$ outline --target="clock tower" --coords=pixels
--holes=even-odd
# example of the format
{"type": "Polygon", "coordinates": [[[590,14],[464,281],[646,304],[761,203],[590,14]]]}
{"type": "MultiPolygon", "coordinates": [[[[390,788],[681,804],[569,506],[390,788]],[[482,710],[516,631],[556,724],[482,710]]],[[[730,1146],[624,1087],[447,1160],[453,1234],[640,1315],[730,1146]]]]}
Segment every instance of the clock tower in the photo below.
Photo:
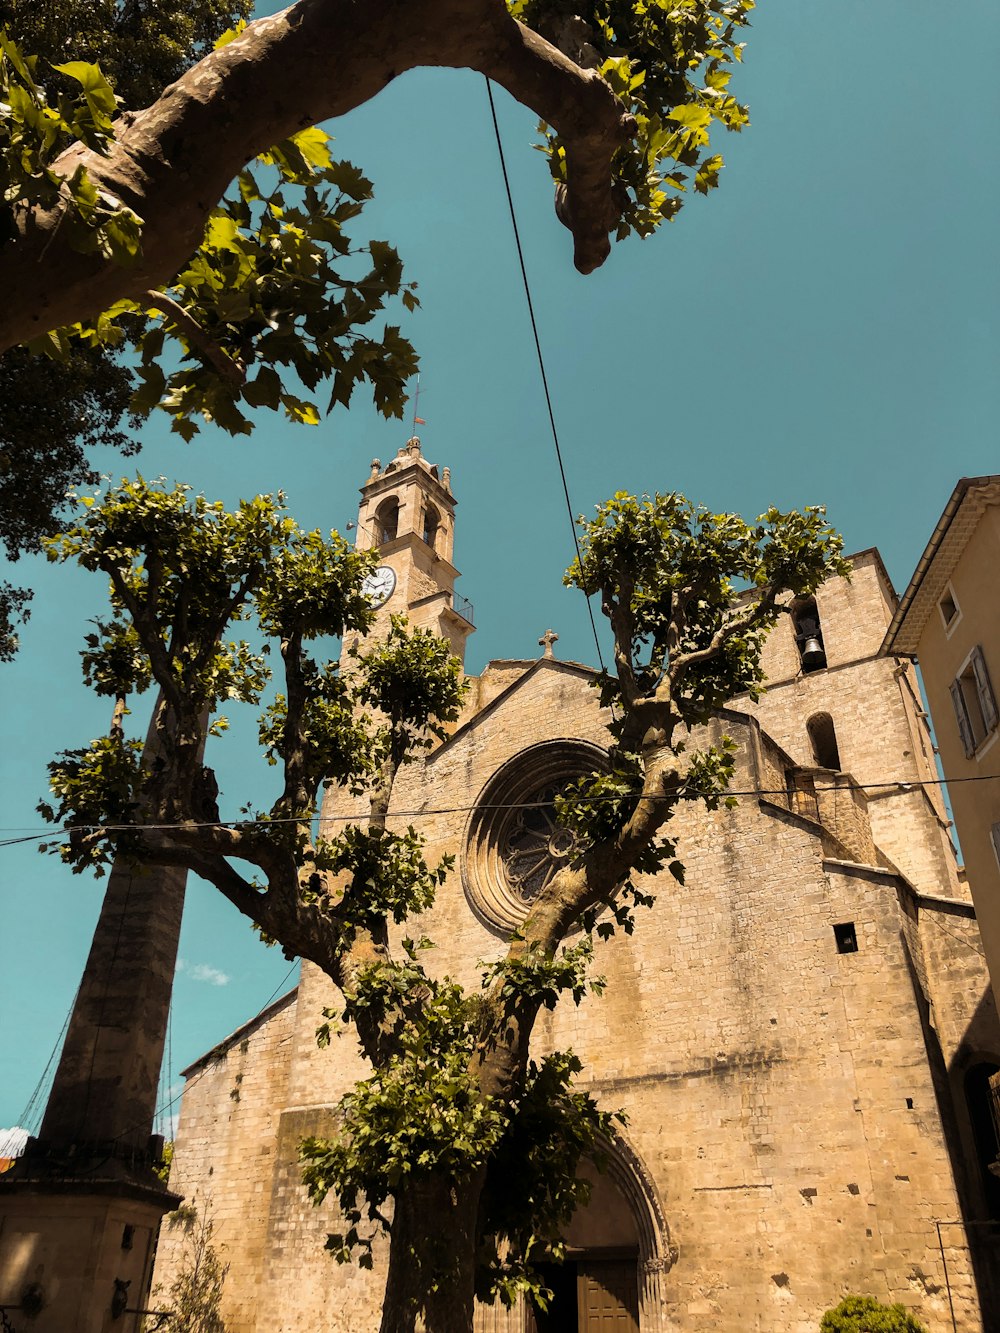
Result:
{"type": "Polygon", "coordinates": [[[372,634],[383,632],[391,614],[405,614],[414,626],[430,629],[449,643],[452,653],[464,663],[465,641],[474,630],[472,605],[453,591],[458,572],[452,563],[455,501],[451,491],[448,467],[441,473],[422,456],[419,438],[412,437],[383,470],[380,460],[372,460],[370,477],[361,490],[356,547],[360,550],[378,549],[380,564],[365,586],[379,614],[372,634]]]}

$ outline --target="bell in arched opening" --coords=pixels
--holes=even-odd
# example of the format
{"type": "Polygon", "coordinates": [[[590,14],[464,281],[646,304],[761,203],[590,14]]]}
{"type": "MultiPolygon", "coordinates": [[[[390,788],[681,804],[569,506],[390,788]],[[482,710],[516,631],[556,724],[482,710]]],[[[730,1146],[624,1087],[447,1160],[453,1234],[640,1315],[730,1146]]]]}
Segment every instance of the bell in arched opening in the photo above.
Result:
{"type": "Polygon", "coordinates": [[[797,602],[793,605],[792,614],[796,643],[799,649],[802,672],[810,672],[826,667],[827,660],[820,623],[819,614],[815,598],[810,597],[797,602]]]}

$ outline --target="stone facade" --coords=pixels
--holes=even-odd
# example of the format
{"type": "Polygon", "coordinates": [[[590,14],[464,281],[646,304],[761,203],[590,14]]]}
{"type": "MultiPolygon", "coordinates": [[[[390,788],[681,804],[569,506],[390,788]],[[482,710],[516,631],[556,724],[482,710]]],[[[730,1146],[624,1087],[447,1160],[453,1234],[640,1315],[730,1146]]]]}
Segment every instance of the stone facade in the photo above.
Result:
{"type": "MultiPolygon", "coordinates": [[[[967,1226],[990,1215],[963,1079],[969,1062],[1000,1051],[1000,1033],[970,904],[959,879],[937,788],[914,786],[935,774],[930,742],[910,668],[876,656],[895,598],[875,551],[854,558],[854,577],[824,587],[817,599],[826,666],[804,675],[793,630],[782,625],[770,641],[766,668],[776,687],[756,705],[738,700],[711,727],[738,742],[737,808],[713,813],[686,807],[672,825],[688,875],[683,889],[666,874],[632,936],[618,935],[599,950],[607,993],[544,1013],[535,1030],[534,1051],[573,1047],[585,1064],[583,1082],[606,1108],[626,1110],[629,1119],[585,1212],[571,1225],[565,1328],[638,1328],[644,1333],[806,1333],[848,1291],[903,1301],[934,1330],[1000,1327],[987,1281],[989,1229],[967,1226]],[[602,1323],[594,1295],[621,1306],[624,1322],[602,1323]],[[839,762],[831,764],[830,730],[818,715],[831,718],[839,762]]],[[[319,1051],[314,1033],[335,993],[317,969],[305,965],[299,988],[188,1071],[170,1186],[212,1216],[228,1261],[228,1333],[363,1333],[376,1329],[385,1250],[375,1250],[375,1274],[337,1267],[322,1249],[336,1211],[310,1206],[297,1176],[296,1145],[305,1134],[332,1132],[334,1103],[365,1070],[349,1034],[319,1051]]],[[[459,860],[420,929],[440,944],[430,965],[474,989],[482,961],[499,954],[505,914],[516,911],[516,886],[501,881],[508,793],[524,795],[607,748],[607,734],[588,668],[546,657],[491,663],[472,685],[462,718],[447,742],[401,773],[393,800],[427,835],[429,858],[451,851],[459,860]]],[[[527,1310],[481,1309],[478,1333],[529,1333],[536,1325],[527,1310]]],[[[156,1280],[168,1284],[180,1244],[168,1228],[161,1243],[156,1280]]],[[[391,486],[373,470],[380,502],[391,486]]]]}

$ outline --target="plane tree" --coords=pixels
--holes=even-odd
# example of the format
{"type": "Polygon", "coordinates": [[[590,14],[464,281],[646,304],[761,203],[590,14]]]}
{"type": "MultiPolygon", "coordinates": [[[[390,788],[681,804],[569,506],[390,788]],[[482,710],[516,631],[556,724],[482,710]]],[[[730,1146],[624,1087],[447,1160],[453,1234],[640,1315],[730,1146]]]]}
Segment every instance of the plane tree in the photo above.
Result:
{"type": "MultiPolygon", "coordinates": [[[[65,420],[86,422],[96,394],[111,437],[135,449],[142,420],[156,408],[169,414],[172,429],[191,440],[203,419],[237,435],[250,433],[254,410],[278,410],[295,423],[314,424],[363,385],[382,414],[401,417],[418,358],[398,323],[381,322],[391,308],[418,304],[395,249],[385,241],[355,241],[354,226],[373,188],[356,165],[334,159],[319,120],[343,115],[416,66],[467,67],[483,72],[536,112],[560,217],[573,233],[576,264],[585,273],[604,261],[612,235],[648,235],[676,214],[688,189],[707,193],[717,185],[723,162],[710,143],[712,129],[741,130],[748,112],[727,89],[754,0],[513,0],[305,1],[246,26],[250,0],[151,0],[141,5],[105,0],[0,1],[0,377],[22,424],[0,439],[0,484],[49,501],[27,540],[3,540],[12,559],[36,550],[40,536],[55,529],[68,485],[90,481],[86,452],[71,429],[47,430],[36,399],[66,404],[65,420]],[[18,344],[47,359],[34,365],[18,344]]],[[[30,593],[0,584],[0,660],[12,654],[30,593]]]]}
{"type": "Polygon", "coordinates": [[[258,497],[229,514],[217,503],[136,481],[83,500],[81,518],[49,545],[50,556],[103,574],[110,582],[110,612],[89,637],[82,656],[85,680],[113,704],[109,733],[53,760],[45,817],[61,828],[50,845],[76,872],[101,871],[116,857],[188,868],[213,885],[268,939],[321,968],[341,993],[320,1041],[340,1022],[351,1024],[371,1071],[341,1102],[336,1135],[302,1144],[304,1180],[316,1202],[333,1194],[345,1223],[327,1242],[336,1259],[372,1266],[375,1234],[389,1234],[382,1333],[470,1333],[475,1299],[512,1301],[518,1292],[543,1293],[535,1265],[560,1255],[560,1232],[588,1191],[576,1168],[613,1132],[613,1115],[573,1085],[580,1062],[568,1051],[534,1059],[530,1039],[539,1011],[602,986],[590,970],[596,941],[634,926],[637,910],[684,875],[668,823],[683,801],[715,808],[724,800],[733,761],[730,742],[700,747],[690,735],[735,695],[760,693],[762,643],[793,597],[809,595],[829,576],[846,571],[839,540],[821,510],[769,511],[755,522],[698,508],[678,496],[616,496],[581,526],[581,556],[565,575],[567,584],[599,597],[613,637],[614,665],[595,679],[608,719],[608,767],[568,785],[556,800],[557,818],[574,836],[575,853],[534,899],[524,920],[470,992],[434,968],[419,930],[451,862],[429,863],[420,831],[390,818],[398,771],[442,738],[460,713],[464,689],[459,666],[442,641],[395,618],[383,636],[362,638],[374,621],[362,584],[378,555],[297,527],[274,498],[258,497]],[[216,777],[201,759],[206,730],[224,731],[220,705],[260,702],[269,671],[271,645],[280,687],[259,720],[259,743],[276,772],[274,802],[223,818],[216,777]],[[153,684],[158,690],[150,761],[129,733],[129,702],[153,684]],[[357,818],[316,825],[323,786],[342,789],[356,801],[357,818]],[[338,666],[317,656],[329,634],[359,641],[338,666]],[[236,636],[247,620],[262,633],[265,651],[236,636]]]}
{"type": "MultiPolygon", "coordinates": [[[[24,348],[13,348],[0,355],[0,401],[5,406],[0,426],[0,542],[10,562],[40,552],[42,539],[56,531],[71,488],[96,484],[98,476],[91,462],[95,445],[115,448],[127,455],[138,452],[140,415],[128,409],[136,384],[118,348],[75,345],[67,348],[62,359],[33,355],[24,348]]],[[[117,95],[129,106],[147,106],[165,86],[212,49],[215,39],[250,12],[250,0],[172,0],[168,3],[119,4],[112,0],[0,0],[0,24],[39,59],[34,63],[52,92],[79,89],[79,84],[55,71],[53,65],[72,59],[100,61],[117,95]]],[[[30,589],[0,581],[0,660],[8,660],[18,648],[18,625],[29,617],[30,589]]],[[[8,239],[12,213],[0,205],[7,222],[0,243],[8,239]]]]}
{"type": "MultiPolygon", "coordinates": [[[[560,217],[572,231],[576,266],[586,273],[605,261],[610,235],[647,234],[675,214],[687,187],[706,192],[716,185],[723,159],[709,148],[712,126],[739,130],[748,114],[727,89],[753,0],[591,0],[577,7],[558,0],[381,0],[300,0],[289,8],[221,35],[218,46],[143,106],[119,106],[113,86],[93,63],[67,56],[47,66],[61,76],[58,90],[8,35],[2,42],[0,145],[5,215],[0,221],[0,281],[6,297],[0,316],[0,349],[41,338],[54,353],[64,349],[67,336],[112,341],[131,317],[132,333],[157,361],[164,327],[204,372],[206,392],[214,376],[229,384],[231,399],[270,398],[256,371],[275,362],[270,339],[241,335],[236,325],[269,314],[301,340],[305,335],[266,280],[272,255],[245,243],[258,229],[267,194],[241,176],[256,157],[293,172],[297,183],[331,184],[351,201],[365,198],[355,170],[312,181],[330,162],[313,127],[365,103],[401,74],[417,67],[471,68],[488,76],[538,114],[560,217]],[[262,311],[248,311],[232,295],[234,285],[252,303],[258,285],[267,289],[262,311]],[[76,99],[61,89],[67,81],[79,88],[76,99]]],[[[311,233],[289,272],[301,273],[343,219],[330,218],[311,233]]],[[[310,388],[338,371],[321,359],[310,388]]],[[[302,212],[313,219],[321,203],[311,195],[302,212]]],[[[12,5],[15,21],[27,7],[12,5]]]]}

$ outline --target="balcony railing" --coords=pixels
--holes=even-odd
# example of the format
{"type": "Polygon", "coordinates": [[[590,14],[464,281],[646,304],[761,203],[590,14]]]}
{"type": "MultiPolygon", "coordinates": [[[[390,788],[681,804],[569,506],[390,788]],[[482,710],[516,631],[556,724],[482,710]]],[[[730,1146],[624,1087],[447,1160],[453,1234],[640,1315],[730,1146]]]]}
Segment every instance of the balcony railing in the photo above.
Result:
{"type": "Polygon", "coordinates": [[[452,595],[452,609],[469,624],[474,626],[474,608],[472,603],[467,599],[453,592],[452,595]]]}

